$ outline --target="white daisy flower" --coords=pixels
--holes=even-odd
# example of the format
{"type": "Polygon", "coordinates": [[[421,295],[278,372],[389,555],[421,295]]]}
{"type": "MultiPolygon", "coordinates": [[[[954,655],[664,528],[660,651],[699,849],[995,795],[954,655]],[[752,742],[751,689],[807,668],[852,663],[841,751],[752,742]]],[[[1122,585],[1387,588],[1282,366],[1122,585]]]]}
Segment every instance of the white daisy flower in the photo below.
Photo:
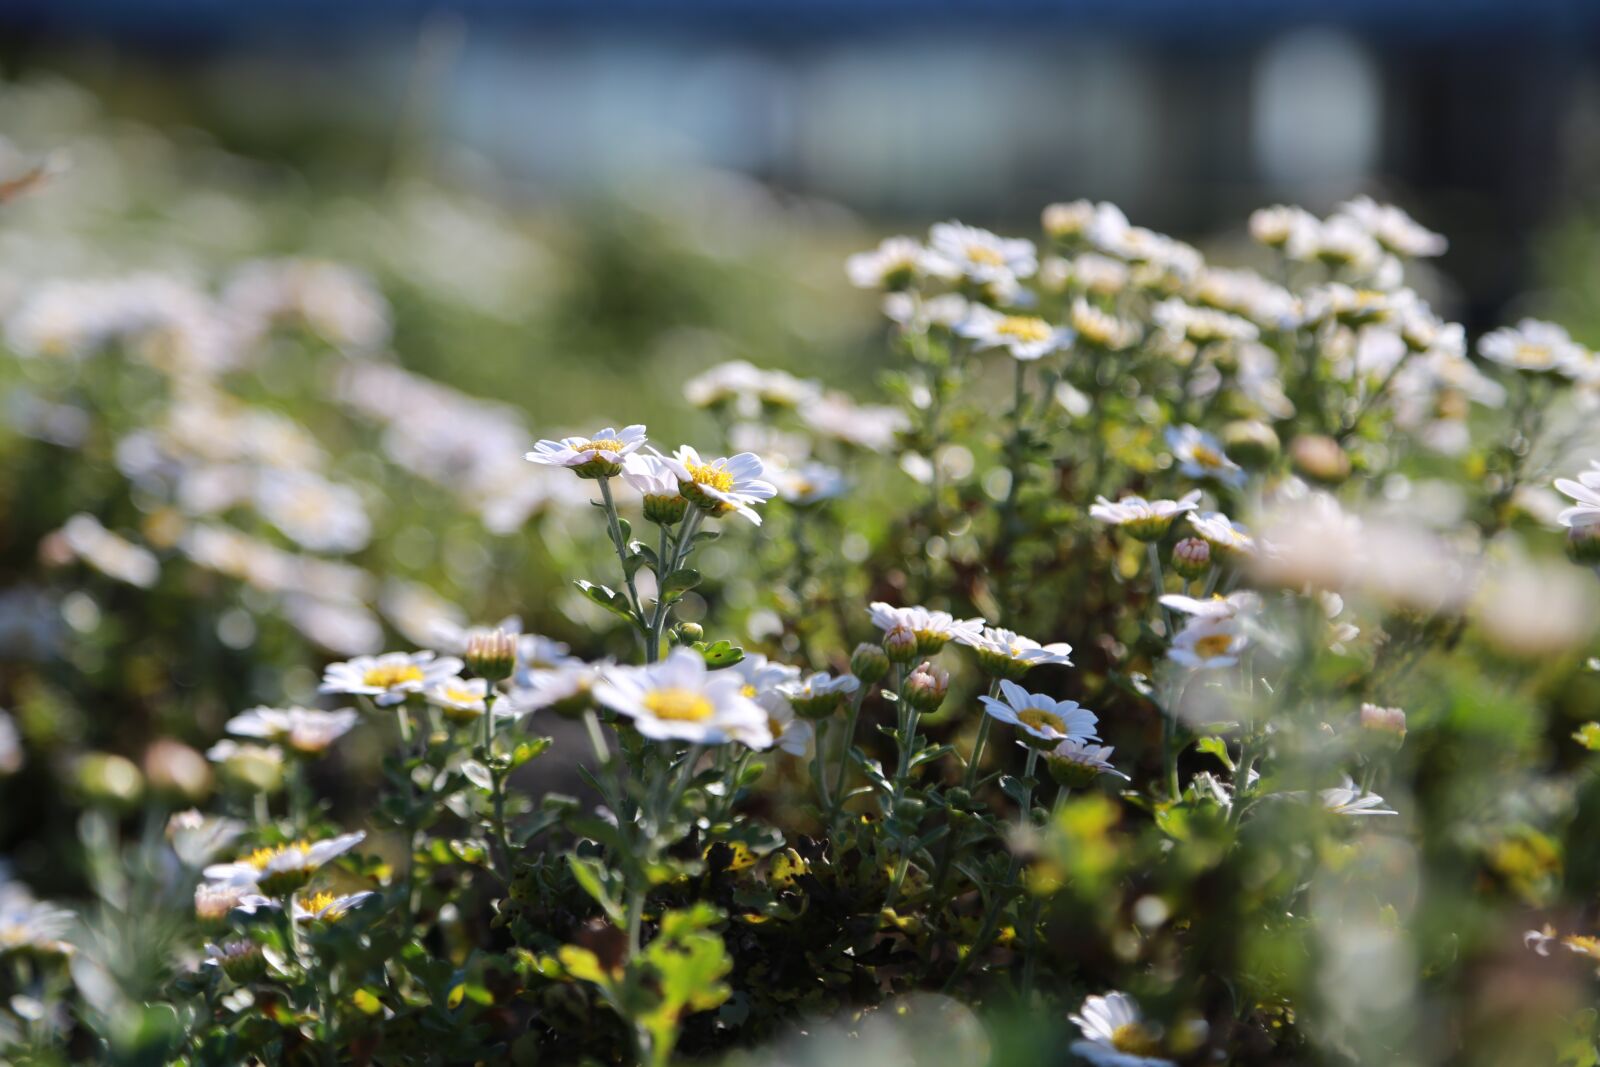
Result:
{"type": "Polygon", "coordinates": [[[904,626],[917,636],[918,654],[926,656],[938,653],[949,641],[965,637],[975,639],[981,636],[986,621],[979,616],[958,621],[948,612],[928,609],[920,606],[896,607],[883,602],[873,602],[868,610],[873,625],[886,633],[898,626],[904,626]]]}
{"type": "Polygon", "coordinates": [[[1111,746],[1100,746],[1069,738],[1043,753],[1048,770],[1057,783],[1067,788],[1084,788],[1091,784],[1099,775],[1108,774],[1126,781],[1131,777],[1116,769],[1109,759],[1115,749],[1111,746]]]}
{"type": "Polygon", "coordinates": [[[311,471],[268,469],[261,472],[254,493],[255,504],[261,515],[286,536],[304,548],[317,552],[339,554],[359,551],[367,545],[371,537],[372,527],[359,493],[352,488],[334,483],[311,471]]]}
{"type": "Polygon", "coordinates": [[[964,630],[956,634],[956,640],[976,651],[981,666],[989,673],[998,677],[1019,680],[1033,667],[1041,665],[1071,666],[1071,646],[1061,642],[1045,645],[1007,629],[986,627],[978,633],[964,630]]]}
{"type": "Polygon", "coordinates": [[[1140,334],[1138,326],[1091,304],[1084,297],[1076,297],[1069,312],[1069,321],[1076,343],[1107,351],[1119,351],[1137,342],[1140,334]]]}
{"type": "Polygon", "coordinates": [[[293,917],[296,922],[335,922],[343,918],[351,911],[376,895],[373,891],[365,891],[343,895],[322,891],[308,896],[296,896],[293,900],[293,917]]]}
{"type": "Polygon", "coordinates": [[[898,290],[907,288],[921,275],[931,273],[949,275],[953,274],[945,257],[930,257],[920,242],[910,236],[893,236],[884,239],[875,249],[851,255],[846,262],[846,271],[852,285],[864,289],[898,290]]]}
{"type": "Polygon", "coordinates": [[[518,671],[505,703],[520,715],[550,708],[562,715],[579,713],[591,704],[591,689],[600,676],[600,669],[580,662],[576,664],[549,669],[524,669],[518,671]]]}
{"type": "Polygon", "coordinates": [[[284,755],[278,746],[236,742],[231,739],[223,739],[212,745],[205,753],[207,758],[218,765],[225,779],[257,791],[268,792],[276,790],[282,784],[284,755]]]}
{"type": "Polygon", "coordinates": [[[1188,523],[1213,550],[1221,552],[1235,552],[1250,556],[1256,551],[1256,541],[1244,526],[1230,519],[1220,511],[1192,512],[1187,516],[1188,523]]]}
{"type": "Polygon", "coordinates": [[[250,737],[282,744],[300,754],[313,755],[322,753],[356,724],[359,717],[357,711],[348,708],[330,712],[294,706],[286,709],[278,709],[260,706],[234,717],[226,723],[224,729],[237,736],[250,737]]]}
{"type": "Polygon", "coordinates": [[[517,657],[519,669],[548,670],[584,666],[586,661],[570,653],[570,646],[538,634],[521,634],[519,638],[517,657]]]}
{"type": "Polygon", "coordinates": [[[1234,617],[1228,616],[1196,616],[1177,634],[1168,653],[1168,658],[1182,666],[1194,670],[1228,667],[1237,663],[1240,655],[1249,641],[1234,617]]]}
{"type": "Polygon", "coordinates": [[[737,739],[760,749],[772,745],[767,711],[742,693],[744,682],[737,674],[708,671],[702,656],[692,649],[677,648],[662,662],[639,668],[615,668],[607,671],[593,689],[596,701],[629,718],[643,736],[660,740],[681,740],[699,744],[718,744],[737,739]]]}
{"type": "Polygon", "coordinates": [[[623,459],[644,445],[646,438],[646,427],[640,423],[621,428],[605,427],[588,437],[568,437],[558,440],[541,439],[525,457],[529,462],[568,468],[585,478],[613,477],[621,472],[623,459]]]}
{"type": "Polygon", "coordinates": [[[1030,693],[1010,680],[1001,679],[1000,683],[1001,699],[996,699],[985,694],[980,697],[986,711],[997,720],[1021,728],[1028,736],[1030,744],[1043,743],[1036,747],[1052,747],[1066,740],[1100,740],[1096,731],[1098,718],[1093,712],[1070,700],[1059,701],[1045,695],[1030,693]]]}
{"type": "Polygon", "coordinates": [[[953,329],[968,317],[969,301],[959,293],[945,293],[929,297],[909,292],[892,292],[885,295],[882,302],[883,315],[909,332],[923,333],[933,326],[953,329]]]}
{"type": "Polygon", "coordinates": [[[144,589],[152,587],[160,576],[160,565],[155,555],[148,550],[127,540],[104,527],[98,519],[85,512],[70,517],[60,531],[61,540],[74,557],[108,577],[144,589]]]}
{"type": "Polygon", "coordinates": [[[194,909],[196,919],[203,923],[216,924],[225,920],[230,912],[246,906],[246,898],[259,895],[251,893],[255,886],[251,883],[242,884],[201,882],[194,889],[194,909]]]}
{"type": "Polygon", "coordinates": [[[365,832],[357,831],[332,838],[314,842],[300,840],[257,849],[239,861],[205,867],[203,874],[211,881],[235,885],[255,884],[269,897],[283,897],[297,890],[308,881],[312,873],[330,861],[347,852],[365,838],[365,832]]]}
{"type": "Polygon", "coordinates": [[[812,431],[825,437],[874,452],[884,452],[893,447],[899,434],[910,428],[910,419],[899,407],[884,405],[860,405],[841,393],[829,393],[816,402],[799,410],[800,418],[812,431]]]}
{"type": "Polygon", "coordinates": [[[1485,358],[1506,367],[1534,372],[1559,371],[1582,358],[1583,348],[1573,341],[1565,329],[1556,324],[1524,317],[1515,327],[1501,327],[1481,337],[1478,343],[1478,353],[1485,358]]]}
{"type": "Polygon", "coordinates": [[[924,261],[932,271],[963,276],[980,284],[1009,281],[1030,276],[1038,269],[1035,245],[1029,240],[1002,238],[989,231],[955,222],[935,224],[930,231],[929,252],[924,261]]]}
{"type": "Polygon", "coordinates": [[[1285,250],[1294,259],[1306,258],[1303,251],[1314,245],[1320,222],[1314,215],[1300,207],[1277,205],[1254,211],[1249,220],[1249,229],[1252,239],[1265,246],[1285,250]]]}
{"type": "Polygon", "coordinates": [[[1576,504],[1563,510],[1555,517],[1559,524],[1570,529],[1586,529],[1600,524],[1600,462],[1594,462],[1590,471],[1580,473],[1576,481],[1564,478],[1555,480],[1554,486],[1558,491],[1572,499],[1576,504]]]}
{"type": "Polygon", "coordinates": [[[1207,598],[1196,598],[1178,594],[1168,594],[1160,597],[1160,603],[1169,609],[1204,620],[1232,619],[1242,614],[1252,614],[1261,607],[1260,595],[1250,591],[1240,591],[1225,596],[1217,595],[1207,598]]]}
{"type": "Polygon", "coordinates": [[[1333,216],[1316,225],[1315,230],[1303,235],[1303,242],[1289,248],[1290,256],[1305,261],[1319,261],[1331,268],[1357,275],[1366,275],[1377,269],[1383,260],[1384,251],[1377,241],[1360,223],[1348,217],[1333,216]]]}
{"type": "Polygon", "coordinates": [[[780,498],[793,505],[805,506],[839,498],[848,492],[850,484],[841,471],[826,464],[814,461],[806,463],[797,469],[789,469],[773,473],[772,477],[780,498]]]}
{"type": "Polygon", "coordinates": [[[1071,1044],[1071,1052],[1101,1067],[1176,1067],[1175,1062],[1156,1055],[1162,1048],[1159,1031],[1143,1021],[1137,1002],[1126,993],[1113,992],[1100,996],[1088,996],[1078,1013],[1069,1015],[1069,1020],[1079,1027],[1084,1039],[1071,1044]]]}
{"type": "Polygon", "coordinates": [[[1255,324],[1237,315],[1212,308],[1195,307],[1178,298],[1171,298],[1156,305],[1152,312],[1153,321],[1175,340],[1187,340],[1196,345],[1236,341],[1253,341],[1259,337],[1259,329],[1255,324]]]}
{"type": "Polygon", "coordinates": [[[1378,203],[1368,196],[1360,196],[1338,206],[1336,214],[1353,220],[1390,252],[1409,258],[1441,256],[1448,248],[1448,241],[1444,236],[1429,230],[1418,223],[1404,210],[1394,205],[1378,203]]]}
{"type": "Polygon", "coordinates": [[[243,821],[229,817],[206,815],[194,808],[171,815],[167,823],[166,836],[176,854],[185,865],[197,868],[234,843],[248,829],[243,821]]]}
{"type": "MultiPolygon", "coordinates": [[[[780,700],[769,705],[762,703],[768,713],[768,731],[775,747],[789,755],[802,759],[811,755],[815,737],[815,728],[812,722],[798,716],[788,702],[780,700]]],[[[752,743],[751,747],[760,747],[752,743]]]]}
{"type": "Polygon", "coordinates": [[[818,672],[801,678],[787,680],[779,683],[774,688],[776,693],[782,697],[797,714],[804,718],[813,720],[827,717],[838,708],[844,697],[859,689],[859,680],[852,675],[835,676],[827,672],[818,672]]]}
{"type": "Polygon", "coordinates": [[[627,483],[644,497],[675,498],[679,496],[679,479],[671,465],[665,460],[655,455],[635,454],[625,458],[622,476],[627,483]]]}
{"type": "Polygon", "coordinates": [[[1222,445],[1216,438],[1192,425],[1187,424],[1177,427],[1168,427],[1165,436],[1180,472],[1189,478],[1210,479],[1237,488],[1245,482],[1246,475],[1242,468],[1227,457],[1222,445]]]}
{"type": "Polygon", "coordinates": [[[14,881],[0,881],[0,957],[23,950],[65,955],[73,951],[72,947],[61,939],[74,921],[74,913],[49,903],[36,900],[26,886],[14,881]]]}
{"type": "Polygon", "coordinates": [[[672,470],[679,481],[679,493],[709,513],[719,517],[735,511],[758,526],[762,520],[752,506],[770,499],[777,494],[777,487],[762,478],[765,470],[762,460],[752,453],[740,453],[728,458],[703,459],[693,447],[685,445],[679,448],[672,457],[660,457],[672,470]]]}
{"type": "Polygon", "coordinates": [[[968,318],[958,327],[957,333],[974,340],[976,349],[1004,348],[1018,361],[1032,361],[1068,346],[1072,339],[1072,331],[1056,326],[1040,316],[1000,313],[980,303],[970,306],[968,318]]]}
{"type": "Polygon", "coordinates": [[[1091,517],[1109,525],[1126,528],[1131,535],[1142,540],[1156,540],[1165,534],[1178,516],[1193,511],[1198,505],[1201,495],[1200,490],[1195,490],[1176,500],[1158,500],[1150,501],[1138,496],[1126,496],[1113,503],[1101,495],[1088,511],[1091,517]]]}
{"type": "Polygon", "coordinates": [[[390,706],[405,701],[410,694],[419,693],[459,673],[464,664],[456,657],[437,657],[430,650],[410,653],[395,652],[372,656],[360,656],[347,661],[329,664],[318,692],[370,696],[378,706],[390,706]]]}
{"type": "Polygon", "coordinates": [[[1348,775],[1343,775],[1340,786],[1319,790],[1319,800],[1324,809],[1335,814],[1356,816],[1371,815],[1397,815],[1398,811],[1385,807],[1385,800],[1375,793],[1363,792],[1348,775]]]}
{"type": "Polygon", "coordinates": [[[752,653],[747,655],[737,663],[725,669],[725,673],[738,677],[741,681],[741,694],[764,705],[769,699],[775,703],[782,702],[781,694],[777,694],[777,687],[782,683],[800,680],[803,671],[798,667],[769,660],[761,654],[752,653]]]}
{"type": "MultiPolygon", "coordinates": [[[[457,723],[479,719],[487,709],[487,699],[490,689],[488,681],[482,678],[465,679],[453,676],[430,686],[424,692],[424,699],[430,704],[440,709],[446,718],[457,723]]],[[[496,718],[514,717],[515,713],[509,708],[497,708],[496,718]]]]}

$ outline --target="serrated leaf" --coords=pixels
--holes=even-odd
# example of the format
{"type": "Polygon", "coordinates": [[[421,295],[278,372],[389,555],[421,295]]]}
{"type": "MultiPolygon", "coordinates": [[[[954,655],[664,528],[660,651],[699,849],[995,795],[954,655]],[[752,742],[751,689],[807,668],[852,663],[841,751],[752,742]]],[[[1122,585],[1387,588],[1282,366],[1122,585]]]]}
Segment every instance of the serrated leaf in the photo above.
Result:
{"type": "Polygon", "coordinates": [[[693,647],[702,654],[708,668],[715,670],[731,666],[741,661],[745,657],[742,647],[734,646],[727,640],[720,640],[711,645],[704,642],[695,642],[693,647]]]}
{"type": "Polygon", "coordinates": [[[573,582],[588,599],[609,611],[633,622],[634,614],[626,596],[605,586],[596,584],[580,579],[573,582]]]}
{"type": "Polygon", "coordinates": [[[661,582],[661,592],[663,596],[668,596],[681,593],[693,588],[701,582],[702,578],[700,572],[691,568],[681,568],[667,575],[661,582]]]}

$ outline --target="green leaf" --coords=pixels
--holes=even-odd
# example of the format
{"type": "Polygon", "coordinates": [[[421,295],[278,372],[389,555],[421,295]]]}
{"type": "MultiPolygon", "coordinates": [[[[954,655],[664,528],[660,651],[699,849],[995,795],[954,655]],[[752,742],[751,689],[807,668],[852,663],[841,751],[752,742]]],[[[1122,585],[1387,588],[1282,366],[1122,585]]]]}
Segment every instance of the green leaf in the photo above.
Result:
{"type": "Polygon", "coordinates": [[[631,539],[631,525],[628,519],[618,516],[618,524],[621,534],[622,540],[625,546],[631,539]]]}
{"type": "Polygon", "coordinates": [[[664,597],[668,596],[679,595],[698,585],[703,580],[699,571],[689,568],[681,568],[666,576],[661,582],[661,592],[664,597]]]}
{"type": "Polygon", "coordinates": [[[597,585],[584,580],[575,580],[574,584],[581,590],[588,599],[609,611],[632,622],[636,619],[626,596],[603,585],[597,585]]]}
{"type": "Polygon", "coordinates": [[[743,649],[732,645],[728,640],[722,640],[712,644],[697,642],[692,646],[701,653],[706,663],[707,667],[714,670],[731,666],[741,661],[744,657],[743,649]]]}
{"type": "Polygon", "coordinates": [[[568,852],[567,861],[576,881],[598,903],[613,922],[624,926],[627,918],[606,885],[608,871],[597,859],[579,856],[568,852]]]}
{"type": "Polygon", "coordinates": [[[721,537],[721,532],[714,530],[703,530],[695,534],[691,542],[692,545],[697,545],[714,541],[721,537]]]}
{"type": "Polygon", "coordinates": [[[1230,771],[1235,770],[1235,764],[1228,750],[1226,742],[1223,738],[1214,736],[1197,739],[1196,747],[1199,751],[1210,754],[1219,760],[1230,771]]]}
{"type": "Polygon", "coordinates": [[[549,737],[541,737],[520,742],[511,754],[510,765],[512,769],[518,768],[542,755],[550,748],[553,740],[549,737]]]}

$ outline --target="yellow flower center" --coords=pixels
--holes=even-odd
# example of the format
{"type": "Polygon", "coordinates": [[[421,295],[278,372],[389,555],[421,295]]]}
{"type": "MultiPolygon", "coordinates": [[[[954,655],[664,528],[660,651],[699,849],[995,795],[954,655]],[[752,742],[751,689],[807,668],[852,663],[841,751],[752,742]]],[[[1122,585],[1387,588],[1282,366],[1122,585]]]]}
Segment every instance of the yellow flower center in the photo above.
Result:
{"type": "Polygon", "coordinates": [[[1228,654],[1233,646],[1233,636],[1225,633],[1206,635],[1196,640],[1194,644],[1194,652],[1203,658],[1211,658],[1228,654]]]}
{"type": "Polygon", "coordinates": [[[245,858],[245,862],[259,870],[265,870],[273,860],[293,850],[304,850],[309,846],[302,840],[256,849],[245,858]]]}
{"type": "Polygon", "coordinates": [[[1044,319],[1031,316],[1005,316],[996,327],[998,333],[1027,342],[1041,342],[1049,339],[1051,335],[1051,327],[1044,319]]]}
{"type": "Polygon", "coordinates": [[[338,898],[334,893],[326,891],[320,891],[300,901],[302,908],[314,917],[334,921],[341,916],[342,912],[327,914],[327,910],[331,907],[338,898]]]}
{"type": "Polygon", "coordinates": [[[644,695],[643,703],[653,716],[662,720],[697,722],[710,718],[714,712],[713,704],[699,691],[681,688],[667,688],[650,691],[644,695]]]}
{"type": "Polygon", "coordinates": [[[441,690],[441,695],[447,700],[453,703],[475,705],[483,700],[483,696],[467,688],[447,686],[441,690]]]}
{"type": "Polygon", "coordinates": [[[987,266],[1002,266],[1005,262],[1004,257],[995,249],[987,245],[971,244],[966,247],[966,254],[969,260],[975,263],[987,266]]]}
{"type": "Polygon", "coordinates": [[[695,483],[723,492],[731,491],[734,484],[734,478],[731,472],[719,464],[699,464],[687,463],[686,467],[695,483]]]}
{"type": "Polygon", "coordinates": [[[1592,936],[1572,935],[1562,939],[1562,944],[1577,953],[1593,958],[1600,959],[1600,939],[1592,936]]]}
{"type": "Polygon", "coordinates": [[[1029,708],[1017,713],[1017,717],[1020,722],[1035,730],[1041,730],[1048,727],[1059,733],[1067,733],[1066,724],[1061,717],[1051,712],[1036,708],[1029,708]]]}
{"type": "Polygon", "coordinates": [[[1539,367],[1548,366],[1553,362],[1550,350],[1546,346],[1529,343],[1522,343],[1517,346],[1516,353],[1516,361],[1520,366],[1539,367]]]}
{"type": "Polygon", "coordinates": [[[1111,1044],[1116,1051],[1142,1056],[1152,1056],[1158,1054],[1161,1050],[1160,1044],[1147,1028],[1137,1022],[1130,1022],[1119,1027],[1112,1033],[1111,1044]]]}
{"type": "Polygon", "coordinates": [[[755,698],[757,695],[757,688],[750,684],[746,684],[741,689],[741,695],[747,698],[755,698]]]}
{"type": "Polygon", "coordinates": [[[1226,462],[1225,457],[1218,451],[1204,444],[1195,444],[1192,449],[1191,455],[1194,462],[1201,466],[1209,468],[1222,468],[1226,462]]]}
{"type": "Polygon", "coordinates": [[[391,688],[408,683],[422,681],[425,675],[420,667],[412,663],[382,664],[369,668],[365,673],[363,679],[364,685],[375,688],[391,688]]]}
{"type": "Polygon", "coordinates": [[[604,451],[614,453],[620,453],[624,446],[620,440],[614,439],[596,439],[584,443],[573,450],[577,452],[583,453],[604,451]]]}

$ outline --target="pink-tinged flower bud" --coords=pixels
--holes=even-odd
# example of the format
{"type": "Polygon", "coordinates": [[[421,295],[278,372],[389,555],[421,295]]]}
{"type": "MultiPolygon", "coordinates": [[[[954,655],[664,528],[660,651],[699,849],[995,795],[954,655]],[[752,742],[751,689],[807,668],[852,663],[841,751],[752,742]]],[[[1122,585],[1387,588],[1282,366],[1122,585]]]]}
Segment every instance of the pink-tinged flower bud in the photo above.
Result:
{"type": "Polygon", "coordinates": [[[902,664],[908,664],[917,658],[918,652],[918,638],[914,631],[908,626],[901,624],[895,626],[886,633],[882,648],[891,662],[902,664]]]}
{"type": "Polygon", "coordinates": [[[161,738],[151,743],[144,753],[143,764],[145,778],[152,792],[167,798],[193,804],[204,801],[212,792],[214,781],[212,769],[203,755],[194,749],[170,738],[161,738]]]}
{"type": "Polygon", "coordinates": [[[265,976],[267,969],[267,962],[260,945],[248,939],[240,939],[227,942],[219,947],[214,947],[211,957],[231,981],[243,985],[259,980],[265,976]]]}
{"type": "Polygon", "coordinates": [[[863,643],[858,645],[852,654],[850,662],[851,671],[863,684],[870,685],[879,681],[887,675],[890,665],[890,661],[884,649],[876,644],[863,643]]]}
{"type": "Polygon", "coordinates": [[[1299,435],[1291,441],[1289,450],[1290,460],[1296,471],[1310,480],[1327,485],[1336,485],[1345,481],[1351,473],[1351,459],[1335,439],[1324,435],[1299,435]]]}
{"type": "Polygon", "coordinates": [[[1180,540],[1174,546],[1171,553],[1171,562],[1174,570],[1186,580],[1193,580],[1201,577],[1209,571],[1211,564],[1211,554],[1209,544],[1202,539],[1190,537],[1180,540]]]}
{"type": "Polygon", "coordinates": [[[925,661],[915,669],[904,684],[904,697],[910,706],[920,713],[926,714],[937,710],[942,704],[948,692],[949,684],[949,672],[925,661]]]}
{"type": "Polygon", "coordinates": [[[470,669],[480,677],[492,683],[503,680],[511,676],[516,667],[517,635],[496,629],[487,631],[476,631],[470,634],[463,658],[470,669]]]}
{"type": "Polygon", "coordinates": [[[1399,748],[1406,735],[1406,714],[1401,708],[1384,707],[1364,702],[1359,713],[1361,727],[1371,736],[1382,739],[1395,748],[1399,748]]]}

